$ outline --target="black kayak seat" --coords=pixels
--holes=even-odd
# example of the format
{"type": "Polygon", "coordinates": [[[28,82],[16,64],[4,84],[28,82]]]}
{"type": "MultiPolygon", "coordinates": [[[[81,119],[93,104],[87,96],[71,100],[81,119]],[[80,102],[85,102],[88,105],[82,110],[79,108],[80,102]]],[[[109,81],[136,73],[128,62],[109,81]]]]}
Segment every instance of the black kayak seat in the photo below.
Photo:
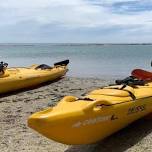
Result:
{"type": "Polygon", "coordinates": [[[44,70],[47,69],[51,69],[53,68],[45,64],[40,64],[42,65],[38,65],[35,69],[37,70],[38,69],[44,70]]]}

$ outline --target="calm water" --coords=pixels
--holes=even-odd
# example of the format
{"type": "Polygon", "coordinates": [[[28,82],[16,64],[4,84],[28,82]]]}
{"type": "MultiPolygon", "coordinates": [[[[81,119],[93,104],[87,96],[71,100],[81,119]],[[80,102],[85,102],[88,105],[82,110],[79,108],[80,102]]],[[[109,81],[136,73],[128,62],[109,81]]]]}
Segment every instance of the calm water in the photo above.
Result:
{"type": "Polygon", "coordinates": [[[53,64],[54,62],[66,59],[70,59],[70,64],[69,68],[70,70],[68,74],[69,76],[88,77],[94,77],[103,78],[107,76],[125,76],[130,75],[130,71],[135,68],[143,68],[152,71],[152,68],[150,67],[150,63],[152,59],[152,45],[64,45],[40,44],[18,45],[14,44],[8,45],[0,45],[0,60],[4,61],[9,63],[9,66],[27,66],[34,63],[42,64],[43,63],[49,64],[53,64]]]}

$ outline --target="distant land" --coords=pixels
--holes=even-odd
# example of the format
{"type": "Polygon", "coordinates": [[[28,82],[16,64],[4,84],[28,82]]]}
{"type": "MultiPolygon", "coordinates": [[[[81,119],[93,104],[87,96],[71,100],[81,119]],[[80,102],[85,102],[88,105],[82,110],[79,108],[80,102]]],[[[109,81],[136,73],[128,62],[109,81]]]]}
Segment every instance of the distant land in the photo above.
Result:
{"type": "Polygon", "coordinates": [[[74,45],[78,46],[79,44],[79,46],[88,45],[152,45],[152,43],[0,43],[0,46],[9,46],[7,45],[12,46],[19,46],[19,45],[23,46],[27,46],[42,45],[61,45],[66,46],[64,45],[69,46],[76,46],[74,45]]]}

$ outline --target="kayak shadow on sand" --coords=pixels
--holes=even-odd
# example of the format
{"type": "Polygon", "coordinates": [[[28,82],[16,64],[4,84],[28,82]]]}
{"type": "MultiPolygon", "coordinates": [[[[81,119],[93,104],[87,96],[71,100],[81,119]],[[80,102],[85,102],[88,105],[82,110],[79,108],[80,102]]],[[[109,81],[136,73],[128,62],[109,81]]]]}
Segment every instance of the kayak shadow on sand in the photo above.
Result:
{"type": "Polygon", "coordinates": [[[95,144],[89,145],[71,146],[64,152],[122,152],[130,148],[135,145],[145,137],[152,132],[152,121],[150,120],[145,119],[141,119],[133,123],[127,127],[114,134],[107,138],[95,144]]]}
{"type": "Polygon", "coordinates": [[[6,97],[11,95],[15,95],[19,93],[22,93],[23,92],[32,90],[37,89],[41,87],[42,87],[53,84],[54,83],[62,79],[64,79],[64,77],[63,77],[56,79],[52,81],[48,81],[34,86],[20,89],[15,91],[13,91],[6,93],[0,94],[0,98],[6,97]]]}

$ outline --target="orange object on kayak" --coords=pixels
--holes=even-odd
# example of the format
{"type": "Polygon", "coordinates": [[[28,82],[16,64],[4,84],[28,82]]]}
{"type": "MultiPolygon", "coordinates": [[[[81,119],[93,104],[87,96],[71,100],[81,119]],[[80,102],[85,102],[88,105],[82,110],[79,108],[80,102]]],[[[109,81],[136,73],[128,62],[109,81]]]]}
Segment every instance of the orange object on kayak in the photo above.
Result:
{"type": "Polygon", "coordinates": [[[152,72],[147,71],[140,69],[136,69],[132,71],[131,74],[133,76],[139,79],[146,80],[152,80],[152,72]]]}

